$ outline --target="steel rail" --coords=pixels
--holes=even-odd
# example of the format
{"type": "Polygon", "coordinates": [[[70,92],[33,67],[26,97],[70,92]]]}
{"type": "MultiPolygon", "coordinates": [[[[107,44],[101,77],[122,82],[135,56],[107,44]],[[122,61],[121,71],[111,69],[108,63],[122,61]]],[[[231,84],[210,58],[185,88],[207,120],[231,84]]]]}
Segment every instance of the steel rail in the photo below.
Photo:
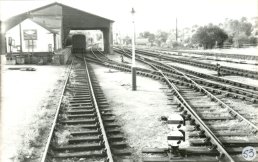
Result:
{"type": "Polygon", "coordinates": [[[51,128],[50,133],[48,137],[46,145],[44,151],[42,155],[41,162],[45,162],[49,148],[50,144],[54,131],[57,121],[58,116],[60,111],[61,105],[64,95],[64,94],[66,87],[67,84],[70,76],[72,67],[74,60],[72,60],[72,62],[70,66],[69,67],[68,74],[65,80],[64,86],[63,86],[61,95],[62,95],[60,99],[59,100],[58,107],[55,114],[53,122],[51,128]]]}
{"type": "MultiPolygon", "coordinates": [[[[247,122],[249,123],[247,124],[249,124],[256,129],[258,128],[252,123],[239,114],[234,110],[232,108],[232,112],[233,112],[238,115],[241,119],[247,122]]],[[[250,93],[252,95],[256,95],[251,92],[247,90],[240,88],[229,85],[222,84],[226,87],[229,87],[237,89],[237,90],[245,91],[245,94],[246,93],[250,93]]],[[[141,58],[141,56],[137,56],[140,57],[136,59],[141,59],[139,60],[147,64],[153,68],[153,69],[157,70],[156,67],[155,67],[151,64],[143,60],[145,59],[141,58]]],[[[187,74],[186,76],[190,76],[195,78],[200,79],[207,82],[209,80],[207,80],[197,77],[187,74]]],[[[225,108],[225,106],[230,109],[230,107],[221,101],[217,101],[220,102],[225,108]]],[[[182,75],[180,71],[172,67],[168,67],[171,68],[175,69],[173,70],[180,74],[182,75]]],[[[125,51],[122,49],[123,52],[127,55],[125,51]]],[[[186,80],[189,81],[189,78],[186,80]]],[[[131,57],[130,55],[127,56],[131,57]]],[[[195,83],[195,84],[199,85],[196,83],[195,83]]],[[[151,73],[153,72],[148,72],[151,73]]],[[[165,74],[168,75],[170,74],[165,74]]],[[[205,88],[204,89],[207,91],[205,88]]],[[[148,59],[147,57],[146,59],[148,59]]]]}
{"type": "Polygon", "coordinates": [[[103,137],[104,141],[104,143],[106,150],[108,158],[108,162],[112,162],[114,161],[113,158],[111,151],[111,150],[107,137],[103,123],[103,122],[99,109],[94,92],[94,91],[88,69],[86,60],[84,57],[85,67],[88,79],[91,92],[94,104],[97,114],[99,121],[99,123],[103,137]]]}
{"type": "MultiPolygon", "coordinates": [[[[167,65],[163,64],[163,65],[168,66],[170,68],[171,68],[178,73],[184,76],[187,80],[187,81],[191,81],[194,85],[200,89],[201,89],[210,97],[214,99],[222,105],[227,108],[229,112],[233,112],[236,115],[241,119],[243,120],[253,127],[256,131],[258,130],[257,126],[248,120],[232,108],[219,99],[204,88],[198,84],[190,78],[187,75],[172,67],[170,67],[167,65]]],[[[154,69],[158,71],[158,69],[153,65],[143,60],[140,61],[144,62],[150,66],[154,69]]],[[[122,48],[122,50],[126,55],[126,53],[122,48]]],[[[158,62],[161,64],[163,63],[158,62]]],[[[177,89],[176,87],[173,88],[177,89]]]]}
{"type": "MultiPolygon", "coordinates": [[[[243,91],[247,93],[249,93],[253,95],[256,95],[258,98],[257,94],[258,96],[257,90],[256,92],[246,89],[239,87],[237,87],[223,83],[221,83],[221,85],[232,88],[238,89],[239,91],[243,91]]],[[[189,77],[197,79],[195,80],[200,80],[208,82],[214,82],[216,81],[211,81],[207,79],[201,78],[200,77],[189,74],[186,75],[189,77]]]]}
{"type": "MultiPolygon", "coordinates": [[[[230,113],[232,111],[233,112],[239,117],[250,125],[258,131],[258,127],[254,124],[245,118],[240,114],[237,112],[232,108],[219,99],[204,88],[200,85],[198,84],[190,78],[188,77],[183,73],[179,71],[178,72],[180,73],[187,79],[193,83],[194,85],[200,89],[201,89],[210,97],[214,99],[229,110],[230,113]]],[[[175,68],[174,70],[176,70],[175,68]]]]}
{"type": "MultiPolygon", "coordinates": [[[[179,61],[186,62],[186,64],[195,65],[193,66],[198,66],[200,64],[206,65],[208,69],[216,69],[216,65],[202,62],[196,60],[192,60],[188,58],[178,58],[164,54],[160,52],[159,52],[161,57],[174,60],[179,61]],[[191,61],[193,62],[188,62],[191,61]]],[[[221,66],[222,70],[227,71],[232,71],[232,70],[236,72],[248,73],[254,75],[256,75],[257,78],[258,72],[251,70],[245,70],[237,68],[230,67],[226,66],[221,66]]],[[[158,56],[157,55],[155,52],[145,51],[147,50],[138,49],[139,52],[142,52],[146,54],[147,53],[154,57],[158,56]]]]}
{"type": "MultiPolygon", "coordinates": [[[[227,88],[235,88],[235,90],[238,90],[242,92],[243,93],[250,94],[248,95],[253,95],[257,97],[258,97],[257,91],[250,90],[245,88],[238,87],[231,85],[223,83],[219,84],[222,85],[226,87],[227,88]]],[[[186,74],[188,77],[195,78],[195,80],[200,80],[214,84],[218,84],[215,81],[201,78],[190,74],[186,74]]],[[[154,60],[150,60],[150,59],[143,56],[137,56],[140,61],[141,61],[149,65],[153,68],[153,66],[149,64],[148,64],[149,63],[143,60],[146,60],[152,61],[154,60]]],[[[122,49],[123,52],[129,57],[131,57],[131,56],[126,54],[126,52],[122,49]]],[[[175,66],[170,65],[170,67],[172,67],[177,70],[180,71],[174,67],[175,66]]],[[[122,50],[120,49],[116,48],[118,50],[122,50]]],[[[215,77],[213,76],[208,76],[211,77],[215,77]]],[[[208,75],[207,73],[206,75],[208,75]]]]}
{"type": "Polygon", "coordinates": [[[229,112],[233,112],[236,115],[241,119],[245,121],[246,123],[250,125],[257,131],[258,131],[258,127],[254,124],[248,120],[232,108],[219,99],[204,88],[198,84],[190,78],[185,74],[174,68],[169,66],[169,65],[164,64],[158,61],[155,61],[158,63],[169,68],[171,68],[175,71],[179,73],[184,76],[187,80],[192,82],[194,85],[200,89],[201,89],[210,97],[214,99],[222,105],[227,108],[229,112]]]}
{"type": "MultiPolygon", "coordinates": [[[[211,75],[205,74],[206,76],[214,79],[218,79],[222,81],[224,80],[225,81],[232,82],[233,83],[240,84],[244,86],[247,86],[252,87],[256,89],[258,88],[258,87],[254,86],[246,85],[248,84],[241,83],[226,79],[219,78],[211,75]]],[[[179,68],[183,70],[186,70],[191,72],[191,70],[185,69],[178,67],[172,66],[175,68],[179,68]]],[[[129,50],[130,52],[130,49],[129,50]]]]}
{"type": "MultiPolygon", "coordinates": [[[[235,84],[240,84],[244,86],[249,86],[249,87],[251,86],[249,85],[248,85],[241,83],[230,80],[219,78],[215,76],[211,75],[205,74],[206,76],[216,80],[217,79],[221,80],[225,82],[225,81],[234,83],[235,84]]],[[[140,61],[148,60],[154,62],[156,61],[150,59],[149,58],[144,56],[138,56],[140,55],[136,56],[141,59],[140,61]]],[[[239,87],[235,87],[236,88],[240,90],[243,90],[249,93],[251,93],[255,94],[255,92],[253,91],[247,90],[249,89],[239,87]]],[[[127,55],[126,51],[123,50],[125,49],[121,49],[116,47],[114,48],[119,51],[119,50],[123,52],[129,57],[132,57],[129,55],[127,55]]],[[[191,74],[186,74],[186,75],[191,77],[200,78],[191,74]]],[[[223,84],[225,85],[233,87],[235,86],[233,86],[228,84],[223,84]]],[[[172,67],[178,70],[177,67],[170,65],[172,67]]],[[[252,86],[251,87],[256,88],[258,88],[258,87],[252,86]]],[[[180,69],[185,70],[187,69],[183,69],[182,68],[180,69]]]]}
{"type": "Polygon", "coordinates": [[[174,52],[179,52],[193,54],[202,55],[215,56],[217,55],[221,57],[228,58],[232,58],[236,57],[241,59],[241,58],[245,57],[248,60],[258,60],[258,56],[254,55],[250,55],[236,54],[221,53],[215,52],[208,52],[196,51],[192,51],[176,50],[171,51],[174,52]]]}
{"type": "Polygon", "coordinates": [[[105,62],[102,60],[93,52],[92,47],[90,48],[92,53],[96,58],[97,59],[102,62],[105,62]]]}
{"type": "MultiPolygon", "coordinates": [[[[244,92],[249,93],[253,95],[258,95],[257,91],[255,91],[255,92],[248,89],[246,89],[239,87],[234,86],[223,83],[222,83],[224,86],[234,88],[241,91],[246,91],[244,92]]],[[[213,83],[215,82],[211,80],[211,81],[207,79],[201,78],[197,76],[195,76],[191,74],[186,74],[186,76],[197,79],[202,80],[208,82],[213,82],[213,83]]],[[[169,65],[171,67],[177,71],[180,71],[174,67],[175,66],[169,65]]],[[[209,77],[213,77],[215,76],[209,75],[209,77]]],[[[146,59],[148,59],[147,57],[146,59]]],[[[207,73],[206,75],[208,75],[207,73]]]]}
{"type": "MultiPolygon", "coordinates": [[[[176,86],[172,83],[169,80],[161,70],[158,70],[158,71],[165,79],[168,84],[174,89],[178,96],[180,96],[180,97],[187,107],[192,110],[193,111],[191,111],[198,120],[201,121],[201,122],[205,128],[209,133],[215,140],[214,142],[218,145],[218,144],[220,145],[219,149],[231,160],[229,161],[234,161],[228,153],[227,153],[219,139],[215,136],[205,123],[203,123],[203,122],[197,114],[184,99],[178,91],[176,86]]],[[[184,76],[186,79],[187,80],[191,82],[198,88],[201,90],[202,90],[210,97],[214,99],[222,105],[227,108],[229,112],[233,112],[239,117],[250,125],[257,130],[258,128],[252,123],[237,112],[219,99],[204,88],[203,87],[199,85],[194,81],[183,73],[172,67],[169,68],[171,68],[175,71],[184,76]]],[[[152,67],[154,66],[156,66],[149,63],[143,60],[140,60],[144,62],[145,62],[152,67]]],[[[159,63],[165,66],[170,66],[161,63],[157,61],[159,63]]],[[[156,69],[157,71],[157,68],[153,68],[156,69]]],[[[125,52],[124,49],[123,51],[125,52]]]]}
{"type": "Polygon", "coordinates": [[[158,49],[153,50],[141,48],[138,49],[149,52],[159,52],[163,54],[170,54],[170,52],[177,53],[183,53],[190,54],[189,56],[191,56],[191,54],[197,55],[202,55],[200,56],[204,55],[210,57],[216,57],[218,56],[224,58],[235,58],[235,59],[237,58],[241,60],[241,59],[246,60],[258,60],[258,58],[257,56],[253,55],[236,54],[230,53],[232,54],[225,53],[211,52],[197,51],[181,50],[173,50],[169,51],[168,49],[164,50],[158,49]],[[244,57],[246,58],[248,59],[244,59],[244,57]],[[256,57],[257,59],[255,59],[256,57]],[[250,59],[251,58],[253,59],[250,59]]]}
{"type": "MultiPolygon", "coordinates": [[[[254,96],[252,97],[258,99],[258,95],[257,91],[255,92],[251,90],[246,89],[234,86],[223,83],[217,84],[219,83],[213,80],[210,80],[206,79],[196,76],[189,74],[187,74],[185,75],[197,82],[200,81],[200,82],[209,83],[214,85],[218,85],[219,87],[222,86],[221,88],[232,89],[234,89],[234,91],[239,91],[237,92],[233,92],[240,95],[242,94],[247,96],[248,98],[248,95],[254,96]]],[[[174,73],[172,74],[167,72],[165,73],[163,73],[169,76],[172,75],[176,75],[176,77],[182,76],[180,75],[182,74],[174,73]]],[[[173,69],[173,66],[172,67],[173,69]]]]}
{"type": "MultiPolygon", "coordinates": [[[[117,62],[110,59],[106,56],[100,51],[98,49],[98,52],[102,55],[103,55],[104,58],[105,56],[106,61],[101,61],[104,62],[105,65],[110,65],[110,62],[114,63],[121,66],[128,68],[130,68],[130,72],[132,67],[131,65],[126,65],[122,63],[117,62]]],[[[97,58],[99,56],[97,56],[94,54],[97,58]]]]}
{"type": "Polygon", "coordinates": [[[185,100],[178,91],[178,90],[174,88],[175,87],[177,87],[172,83],[171,83],[167,77],[161,72],[163,71],[159,71],[161,75],[165,78],[166,82],[170,85],[169,86],[173,87],[175,94],[176,93],[181,100],[178,101],[182,102],[190,112],[200,124],[200,125],[206,132],[213,142],[219,148],[217,148],[219,152],[223,154],[232,162],[234,162],[234,160],[228,153],[223,146],[222,142],[216,137],[216,136],[202,120],[199,116],[193,109],[185,100]]]}
{"type": "MultiPolygon", "coordinates": [[[[253,95],[257,97],[255,98],[258,98],[257,94],[254,93],[256,92],[250,91],[250,90],[237,87],[231,85],[223,84],[224,83],[218,85],[220,85],[224,86],[226,88],[236,88],[234,89],[242,92],[239,95],[242,93],[245,93],[247,95],[253,95]]],[[[191,77],[191,79],[205,81],[203,82],[214,84],[218,84],[214,81],[209,80],[205,79],[195,76],[194,76],[190,74],[186,74],[186,76],[191,77]]],[[[145,56],[138,56],[138,58],[135,58],[142,62],[149,65],[151,67],[156,70],[157,70],[156,67],[149,63],[150,62],[145,61],[145,59],[151,61],[153,61],[149,59],[144,57],[145,56]]],[[[181,74],[177,72],[174,74],[166,73],[162,72],[165,74],[169,76],[172,75],[181,75],[181,74]]],[[[124,52],[126,56],[130,57],[132,56],[128,55],[122,48],[123,53],[124,52]]],[[[153,73],[154,72],[149,71],[149,73],[153,73]]],[[[142,69],[138,68],[139,69],[141,70],[142,69]]],[[[237,93],[236,93],[237,95],[239,94],[237,93]]],[[[173,66],[172,67],[173,69],[173,66]]]]}
{"type": "MultiPolygon", "coordinates": [[[[254,124],[248,120],[232,108],[219,99],[204,88],[200,85],[198,84],[190,78],[185,74],[178,70],[174,68],[169,66],[169,65],[164,64],[158,61],[154,61],[164,66],[166,66],[173,69],[173,70],[182,75],[186,78],[186,80],[190,81],[191,82],[197,87],[200,89],[201,89],[210,97],[214,99],[226,108],[227,108],[229,112],[233,112],[236,115],[241,119],[243,120],[250,125],[257,131],[258,131],[258,127],[254,124]]],[[[143,60],[141,61],[145,62],[152,67],[155,66],[150,63],[147,62],[143,60]]],[[[158,70],[157,68],[154,69],[158,70]]],[[[161,74],[164,75],[164,73],[161,74]]],[[[123,51],[125,52],[124,49],[123,51]]],[[[159,72],[161,72],[160,70],[159,72]]]]}
{"type": "MultiPolygon", "coordinates": [[[[234,88],[237,90],[242,91],[244,93],[248,93],[252,95],[254,95],[258,97],[256,92],[246,89],[230,85],[226,84],[221,84],[224,86],[234,88]]],[[[186,74],[186,76],[194,78],[205,81],[207,81],[209,80],[201,78],[196,76],[194,76],[190,74],[186,74]]],[[[162,64],[164,66],[165,65],[169,67],[169,68],[173,68],[175,72],[176,71],[177,73],[181,72],[173,66],[171,65],[167,65],[159,62],[159,64],[162,64]]],[[[138,56],[141,57],[142,57],[146,60],[148,60],[152,62],[157,62],[159,61],[154,61],[150,59],[143,56],[138,56]]],[[[211,81],[209,81],[209,82],[213,82],[211,81]]],[[[209,76],[212,77],[214,76],[209,76]]]]}
{"type": "MultiPolygon", "coordinates": [[[[247,119],[240,114],[232,108],[226,104],[214,95],[208,91],[200,85],[198,84],[190,78],[185,74],[178,70],[170,66],[157,61],[154,61],[164,66],[168,66],[166,67],[171,68],[178,73],[184,76],[186,79],[187,80],[191,82],[197,87],[200,89],[201,89],[210,97],[214,99],[218,102],[224,107],[228,109],[229,112],[232,112],[238,117],[244,121],[248,124],[256,130],[254,131],[258,131],[258,127],[247,119]]],[[[155,66],[150,63],[146,62],[147,61],[141,60],[146,63],[152,67],[155,66]]],[[[164,73],[163,74],[164,76],[164,73]]]]}
{"type": "Polygon", "coordinates": [[[103,54],[103,58],[104,56],[106,60],[111,61],[113,60],[111,60],[102,52],[97,48],[97,50],[102,56],[103,54]]]}
{"type": "MultiPolygon", "coordinates": [[[[213,75],[200,73],[197,75],[201,75],[200,74],[205,76],[206,77],[216,81],[217,80],[221,82],[225,82],[230,85],[230,84],[237,85],[237,84],[240,85],[240,87],[241,89],[241,86],[245,86],[246,87],[251,87],[249,88],[243,88],[247,90],[253,89],[255,89],[251,91],[255,91],[257,94],[257,91],[258,87],[253,85],[250,85],[243,83],[238,82],[228,79],[217,77],[213,75]]],[[[171,65],[170,66],[175,68],[179,70],[180,69],[184,71],[186,71],[190,73],[194,73],[194,71],[187,69],[183,69],[185,68],[178,67],[171,65]]],[[[188,74],[186,75],[190,75],[192,74],[188,74]]]]}
{"type": "Polygon", "coordinates": [[[165,55],[176,56],[179,54],[177,53],[181,53],[184,55],[179,55],[185,58],[193,58],[197,59],[203,57],[201,56],[205,56],[205,60],[209,60],[216,61],[226,62],[240,64],[253,65],[257,65],[257,63],[253,62],[256,60],[252,60],[252,62],[245,62],[249,60],[247,59],[241,58],[237,58],[238,56],[234,54],[235,55],[231,55],[231,58],[236,59],[238,60],[232,60],[228,58],[230,57],[223,57],[223,55],[217,55],[215,56],[203,54],[203,55],[191,53],[190,55],[190,53],[171,51],[162,51],[158,50],[154,51],[143,49],[140,50],[144,50],[150,52],[159,52],[165,55]]]}

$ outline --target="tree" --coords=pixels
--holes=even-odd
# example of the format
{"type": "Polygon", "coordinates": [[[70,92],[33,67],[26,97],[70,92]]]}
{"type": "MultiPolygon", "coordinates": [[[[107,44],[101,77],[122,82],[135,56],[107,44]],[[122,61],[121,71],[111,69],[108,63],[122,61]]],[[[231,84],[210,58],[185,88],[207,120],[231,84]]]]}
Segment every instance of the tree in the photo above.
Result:
{"type": "Polygon", "coordinates": [[[247,18],[243,17],[242,16],[241,20],[237,20],[227,19],[224,24],[224,29],[228,34],[231,39],[232,37],[232,40],[235,46],[238,46],[245,43],[250,43],[250,41],[249,37],[251,37],[251,34],[254,28],[253,28],[252,24],[247,21],[247,18]]]}
{"type": "Polygon", "coordinates": [[[100,41],[102,38],[102,34],[101,33],[97,33],[96,35],[97,41],[100,41]]]}
{"type": "Polygon", "coordinates": [[[173,47],[173,43],[177,41],[176,40],[175,30],[173,29],[169,31],[169,34],[166,42],[169,46],[173,47]]]}
{"type": "Polygon", "coordinates": [[[132,42],[130,37],[129,36],[125,36],[122,40],[123,40],[124,44],[128,45],[132,43],[130,42],[132,42]]]}
{"type": "Polygon", "coordinates": [[[161,46],[162,43],[166,43],[166,42],[168,38],[169,33],[168,33],[164,31],[159,30],[156,35],[156,39],[155,40],[159,47],[160,46],[161,46]]]}
{"type": "Polygon", "coordinates": [[[211,24],[207,25],[209,26],[199,27],[196,32],[193,36],[192,38],[192,42],[200,44],[206,49],[209,48],[213,48],[216,44],[220,47],[222,47],[223,43],[228,37],[228,36],[223,29],[222,29],[217,26],[211,24]]]}
{"type": "Polygon", "coordinates": [[[155,35],[154,34],[149,32],[150,31],[144,31],[146,32],[140,33],[140,37],[145,38],[149,39],[147,40],[151,43],[151,47],[152,46],[155,40],[155,35]]]}

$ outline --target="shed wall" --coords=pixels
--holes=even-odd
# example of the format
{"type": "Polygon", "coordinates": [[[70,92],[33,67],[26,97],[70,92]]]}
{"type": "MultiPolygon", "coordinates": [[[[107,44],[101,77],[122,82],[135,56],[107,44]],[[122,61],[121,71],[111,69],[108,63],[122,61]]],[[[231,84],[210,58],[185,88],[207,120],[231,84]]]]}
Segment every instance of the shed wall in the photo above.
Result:
{"type": "MultiPolygon", "coordinates": [[[[35,40],[35,45],[33,48],[33,52],[48,52],[49,50],[49,49],[48,45],[51,44],[52,46],[52,51],[54,46],[53,38],[53,34],[51,33],[47,30],[30,20],[28,19],[27,19],[22,22],[21,23],[22,41],[22,46],[23,52],[32,52],[32,48],[28,47],[28,40],[24,40],[23,30],[30,29],[36,29],[37,31],[37,40],[35,40]]],[[[12,28],[6,32],[6,40],[8,40],[8,37],[13,37],[11,38],[15,40],[15,46],[12,47],[12,52],[19,52],[18,50],[18,46],[20,46],[20,34],[19,25],[16,25],[16,26],[12,28]]],[[[6,42],[7,51],[8,53],[10,52],[10,48],[9,47],[8,42],[6,42]]]]}

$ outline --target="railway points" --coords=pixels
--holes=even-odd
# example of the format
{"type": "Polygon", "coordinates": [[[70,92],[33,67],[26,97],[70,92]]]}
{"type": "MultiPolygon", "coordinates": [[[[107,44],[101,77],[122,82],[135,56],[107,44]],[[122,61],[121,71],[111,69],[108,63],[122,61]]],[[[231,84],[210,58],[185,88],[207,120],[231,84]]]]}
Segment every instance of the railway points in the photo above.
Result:
{"type": "MultiPolygon", "coordinates": [[[[1,61],[1,68],[4,67],[3,74],[8,77],[12,72],[17,76],[9,84],[18,83],[18,78],[23,80],[21,87],[14,86],[14,98],[10,101],[4,88],[4,109],[11,116],[20,106],[24,111],[19,110],[16,115],[30,117],[34,114],[30,129],[23,131],[24,135],[21,144],[25,148],[19,147],[13,155],[0,160],[8,162],[12,160],[17,161],[66,162],[88,161],[97,162],[134,162],[138,161],[149,162],[157,161],[162,162],[169,161],[190,162],[199,161],[234,162],[250,160],[258,161],[255,153],[258,148],[258,85],[257,58],[256,54],[240,53],[217,52],[194,50],[180,43],[176,25],[176,42],[165,42],[161,43],[162,39],[156,38],[150,33],[142,33],[140,37],[148,35],[149,39],[141,38],[140,43],[150,42],[143,46],[137,46],[137,39],[133,41],[120,39],[120,33],[113,34],[113,20],[77,9],[70,6],[55,2],[51,4],[28,11],[13,17],[4,22],[4,30],[1,34],[1,44],[3,32],[5,37],[3,50],[6,54],[6,62],[1,61]],[[39,99],[45,97],[38,94],[32,94],[41,88],[45,90],[48,78],[53,76],[49,71],[52,66],[60,70],[54,76],[64,75],[53,85],[54,79],[48,84],[57,88],[48,96],[49,101],[41,100],[45,104],[34,112],[25,109],[20,99],[28,97],[38,103],[39,99]],[[42,76],[41,85],[35,86],[31,82],[37,83],[42,76]],[[137,91],[134,85],[135,77],[135,73],[137,77],[137,91]],[[173,44],[173,49],[165,48],[165,46],[173,44]],[[26,80],[26,76],[33,76],[30,80],[26,80]],[[14,103],[8,106],[5,101],[14,103]],[[9,108],[13,105],[18,108],[9,108]]],[[[202,47],[221,48],[224,42],[215,42],[208,46],[202,43],[202,47]]],[[[13,119],[5,117],[4,124],[10,124],[13,119]]],[[[134,31],[133,38],[135,38],[135,28],[137,24],[133,19],[134,31]]],[[[211,27],[220,30],[218,26],[209,25],[207,29],[211,27]]],[[[238,41],[234,44],[242,47],[247,45],[240,45],[238,41]]],[[[132,15],[138,14],[133,8],[132,15]]],[[[5,78],[4,82],[10,90],[11,85],[6,84],[5,78]]],[[[28,107],[37,107],[30,103],[28,107]]],[[[161,32],[157,37],[166,34],[161,32]]],[[[3,148],[9,148],[6,143],[3,148]]]]}
{"type": "MultiPolygon", "coordinates": [[[[202,79],[188,74],[184,74],[176,69],[163,64],[168,62],[152,60],[147,57],[137,57],[137,62],[141,62],[142,66],[137,68],[137,74],[146,77],[152,78],[168,84],[165,89],[168,99],[171,103],[167,103],[173,114],[182,114],[186,122],[186,128],[183,135],[187,142],[181,141],[175,157],[175,152],[169,147],[156,145],[154,149],[151,144],[141,148],[130,142],[124,145],[128,148],[123,151],[117,149],[118,153],[130,159],[143,159],[143,161],[151,161],[156,160],[161,161],[165,161],[169,158],[180,160],[196,160],[202,155],[201,161],[212,160],[226,160],[236,161],[241,160],[240,152],[244,145],[250,145],[256,147],[257,136],[256,135],[257,116],[248,114],[238,106],[244,107],[255,114],[257,110],[257,91],[250,86],[243,87],[242,85],[222,84],[217,83],[208,79],[202,79]],[[235,130],[234,127],[245,127],[245,130],[235,130]]],[[[86,92],[91,88],[83,88],[90,83],[82,80],[88,77],[82,68],[87,66],[82,64],[82,55],[75,55],[75,59],[81,60],[73,65],[74,69],[69,76],[69,82],[63,99],[61,115],[56,115],[56,120],[59,124],[51,129],[58,132],[50,136],[48,144],[52,144],[47,147],[45,152],[48,160],[67,158],[74,161],[81,159],[99,160],[103,158],[108,160],[108,154],[105,148],[105,142],[101,144],[93,141],[102,140],[102,134],[100,139],[95,139],[96,134],[92,131],[100,124],[90,127],[90,122],[96,122],[93,117],[95,113],[91,114],[82,109],[87,105],[100,102],[104,108],[104,115],[110,111],[106,106],[111,99],[107,100],[100,94],[100,100],[92,103],[86,99],[74,98],[77,92],[82,97],[93,92],[86,92]],[[100,151],[92,151],[92,149],[98,149],[99,146],[100,151]],[[91,132],[95,135],[85,135],[91,132]],[[79,126],[79,132],[75,133],[79,126]],[[90,119],[85,119],[86,115],[90,119]],[[68,139],[68,143],[61,143],[67,141],[68,139]],[[83,141],[83,144],[78,143],[83,141]]],[[[116,56],[106,57],[100,50],[91,50],[92,54],[88,54],[85,60],[87,64],[94,64],[93,68],[89,65],[92,71],[98,66],[106,67],[106,71],[114,69],[120,71],[130,72],[130,62],[125,62],[130,56],[130,52],[116,49],[116,56]],[[121,52],[124,52],[125,61],[123,64],[119,59],[121,52]]],[[[169,134],[169,129],[166,122],[160,122],[165,124],[168,132],[164,134],[173,139],[172,134],[169,134]]],[[[165,138],[157,138],[164,143],[169,141],[165,138]]],[[[94,92],[99,95],[100,86],[97,84],[97,92],[94,92]]],[[[117,135],[114,138],[126,139],[117,135]]],[[[110,155],[115,157],[114,152],[110,151],[110,155]]],[[[107,88],[104,92],[110,95],[107,91],[111,88],[107,88]]],[[[169,108],[165,114],[169,117],[169,108]]],[[[123,121],[123,117],[119,117],[118,119],[123,121]]],[[[162,116],[161,113],[156,119],[162,116]]],[[[112,103],[117,103],[113,99],[112,103]]],[[[122,130],[125,125],[121,125],[122,130]]],[[[93,79],[95,84],[97,80],[93,79]]],[[[128,116],[125,112],[123,115],[128,116]]],[[[121,147],[122,143],[117,147],[121,147]]],[[[43,157],[42,161],[46,161],[43,157]]]]}
{"type": "MultiPolygon", "coordinates": [[[[198,54],[195,54],[195,52],[191,53],[185,53],[182,51],[174,52],[159,50],[154,50],[157,52],[163,54],[167,54],[171,55],[175,57],[179,57],[188,58],[201,61],[202,62],[203,62],[216,65],[218,63],[219,63],[223,66],[227,66],[237,68],[243,68],[247,70],[256,71],[257,71],[257,66],[254,65],[257,65],[257,60],[251,60],[243,58],[238,59],[233,57],[228,58],[218,57],[222,55],[221,54],[217,56],[218,55],[211,53],[210,55],[212,56],[206,55],[204,55],[204,51],[202,54],[201,50],[198,54]],[[180,56],[179,54],[180,52],[180,56]]],[[[150,51],[155,52],[152,50],[147,50],[150,51]]],[[[233,55],[234,57],[234,54],[230,54],[233,55]]],[[[242,54],[243,56],[245,55],[243,54],[242,54]]],[[[251,55],[254,56],[256,55],[251,55]]],[[[144,50],[146,50],[145,48],[144,50]]]]}
{"type": "MultiPolygon", "coordinates": [[[[239,117],[243,119],[248,123],[255,129],[250,131],[252,132],[256,132],[256,126],[244,117],[242,116],[243,117],[239,117]]],[[[107,66],[108,66],[122,70],[120,69],[122,69],[126,71],[127,71],[126,66],[128,67],[129,66],[127,65],[123,65],[123,67],[119,68],[120,67],[104,64],[107,66]]],[[[218,119],[219,121],[224,120],[228,118],[230,119],[229,117],[223,116],[218,116],[212,119],[213,120],[218,119]]],[[[221,129],[222,128],[226,130],[230,128],[227,128],[219,123],[217,123],[219,127],[217,128],[221,129]]],[[[147,75],[149,74],[139,73],[141,72],[137,73],[145,76],[152,77],[156,78],[154,77],[156,76],[151,75],[154,73],[147,75]]],[[[223,105],[227,107],[230,107],[225,105],[227,104],[221,102],[220,100],[221,104],[222,103],[221,107],[223,105]]],[[[233,113],[232,112],[231,110],[233,110],[235,112],[237,112],[237,111],[230,108],[231,109],[229,114],[233,113]]],[[[228,132],[229,136],[233,136],[233,134],[228,132]]],[[[231,155],[228,155],[228,158],[232,160],[231,157],[231,155]]],[[[107,61],[110,61],[114,63],[114,62],[108,59],[104,59],[107,61]]],[[[237,156],[235,157],[234,155],[234,159],[237,158],[235,159],[239,160],[237,156]]],[[[255,141],[257,137],[254,136],[254,141],[255,141]]],[[[209,118],[205,119],[206,121],[210,119],[209,118]]],[[[193,98],[191,99],[198,99],[195,97],[193,98]]],[[[102,53],[100,56],[101,57],[103,57],[102,53]]],[[[238,135],[236,135],[236,138],[238,138],[238,135]]],[[[222,152],[226,151],[222,149],[222,152]]],[[[150,158],[148,159],[152,160],[154,159],[150,158]]],[[[238,152],[233,152],[233,154],[236,153],[238,152]]],[[[95,53],[95,56],[96,57],[99,57],[97,56],[96,55],[95,53]]],[[[237,114],[241,116],[239,113],[237,113],[237,114]]],[[[176,87],[174,86],[169,86],[172,87],[176,87]]],[[[129,68],[128,69],[128,71],[130,71],[129,68]]],[[[236,117],[236,113],[235,115],[232,116],[235,116],[236,117]]],[[[204,158],[204,160],[208,160],[206,159],[204,158]]],[[[254,119],[257,117],[252,118],[254,119]]],[[[250,100],[251,102],[253,101],[251,100],[250,100]]],[[[239,143],[241,141],[240,139],[239,143]]],[[[239,135],[241,134],[240,132],[239,135]]],[[[253,144],[252,141],[251,143],[253,144]]],[[[103,58],[102,60],[104,60],[103,58]]],[[[139,68],[138,70],[140,70],[139,68]]],[[[161,78],[160,76],[159,78],[161,78]]],[[[190,87],[192,87],[191,85],[190,87]]],[[[192,96],[191,94],[190,96],[192,96]]],[[[212,100],[214,100],[213,98],[212,100]]],[[[233,123],[235,123],[234,121],[233,123]]],[[[237,147],[239,147],[238,145],[237,147]]],[[[207,107],[206,108],[207,110],[207,107]]],[[[155,153],[155,150],[154,151],[155,153]]],[[[164,162],[164,159],[163,160],[164,162]]]]}
{"type": "MultiPolygon", "coordinates": [[[[154,52],[147,52],[143,50],[142,50],[137,51],[141,54],[143,54],[149,56],[156,57],[156,58],[160,57],[164,59],[181,63],[195,66],[209,69],[214,70],[216,69],[216,64],[206,63],[204,63],[204,62],[192,59],[187,59],[179,57],[168,56],[159,54],[154,52]]],[[[245,70],[232,67],[222,66],[221,69],[222,72],[226,74],[225,75],[229,74],[230,75],[244,76],[245,77],[256,78],[257,73],[256,70],[256,65],[255,67],[254,65],[252,70],[245,70]]]]}

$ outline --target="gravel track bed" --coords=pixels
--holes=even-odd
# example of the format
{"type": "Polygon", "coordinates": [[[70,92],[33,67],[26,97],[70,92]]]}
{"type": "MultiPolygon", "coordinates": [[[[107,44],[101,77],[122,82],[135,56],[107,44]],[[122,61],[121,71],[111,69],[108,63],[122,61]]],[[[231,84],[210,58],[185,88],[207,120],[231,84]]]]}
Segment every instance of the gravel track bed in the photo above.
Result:
{"type": "Polygon", "coordinates": [[[166,96],[164,91],[159,88],[163,87],[161,83],[157,81],[147,78],[139,77],[137,75],[137,91],[131,91],[131,74],[117,71],[113,70],[111,72],[106,68],[97,65],[93,65],[94,70],[97,77],[109,103],[111,108],[113,108],[113,112],[116,116],[127,138],[127,141],[131,147],[136,151],[135,156],[139,157],[141,154],[141,149],[145,147],[167,147],[167,135],[169,131],[167,125],[160,120],[160,116],[168,116],[176,109],[167,104],[169,103],[168,97],[166,96]]]}

